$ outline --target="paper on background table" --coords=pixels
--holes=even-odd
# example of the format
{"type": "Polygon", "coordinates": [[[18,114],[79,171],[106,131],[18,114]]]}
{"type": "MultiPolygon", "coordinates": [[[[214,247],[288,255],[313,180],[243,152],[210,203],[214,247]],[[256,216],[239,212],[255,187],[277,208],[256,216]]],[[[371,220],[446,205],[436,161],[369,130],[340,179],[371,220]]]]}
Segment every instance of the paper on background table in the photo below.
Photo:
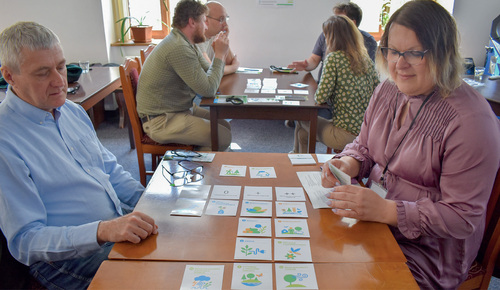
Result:
{"type": "Polygon", "coordinates": [[[329,160],[333,158],[336,154],[316,154],[316,157],[318,161],[319,164],[324,163],[329,160]]]}
{"type": "Polygon", "coordinates": [[[180,290],[195,289],[205,289],[209,290],[222,289],[224,269],[224,265],[186,265],[180,290]]]}
{"type": "Polygon", "coordinates": [[[273,285],[273,269],[272,264],[268,263],[234,263],[233,267],[233,271],[231,289],[236,289],[240,290],[245,289],[272,289],[273,285]]]}
{"type": "Polygon", "coordinates": [[[330,207],[326,204],[327,198],[325,195],[331,191],[331,189],[321,186],[321,172],[317,171],[311,171],[313,172],[305,171],[297,172],[298,177],[312,204],[314,209],[323,208],[328,208],[330,207]]]}
{"type": "Polygon", "coordinates": [[[255,68],[239,67],[236,72],[237,73],[255,74],[258,74],[262,73],[263,69],[261,68],[255,68]]]}

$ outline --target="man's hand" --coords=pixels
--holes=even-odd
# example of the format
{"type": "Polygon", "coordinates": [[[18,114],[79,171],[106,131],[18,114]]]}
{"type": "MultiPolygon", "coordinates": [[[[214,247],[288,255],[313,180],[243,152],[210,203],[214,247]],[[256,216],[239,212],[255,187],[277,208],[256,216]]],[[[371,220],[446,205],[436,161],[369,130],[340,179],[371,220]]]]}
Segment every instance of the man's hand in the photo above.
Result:
{"type": "Polygon", "coordinates": [[[153,219],[147,215],[140,212],[133,212],[129,214],[112,220],[100,222],[97,231],[97,240],[100,245],[106,242],[119,242],[128,241],[134,243],[138,243],[142,240],[153,234],[158,234],[158,228],[153,219]]]}
{"type": "Polygon", "coordinates": [[[227,33],[223,32],[220,32],[216,37],[213,42],[213,47],[215,55],[215,57],[225,61],[225,58],[229,50],[229,40],[227,36],[227,33]]]}
{"type": "Polygon", "coordinates": [[[286,67],[294,69],[294,71],[302,71],[306,70],[309,64],[307,60],[303,60],[305,61],[295,61],[291,64],[286,67]]]}

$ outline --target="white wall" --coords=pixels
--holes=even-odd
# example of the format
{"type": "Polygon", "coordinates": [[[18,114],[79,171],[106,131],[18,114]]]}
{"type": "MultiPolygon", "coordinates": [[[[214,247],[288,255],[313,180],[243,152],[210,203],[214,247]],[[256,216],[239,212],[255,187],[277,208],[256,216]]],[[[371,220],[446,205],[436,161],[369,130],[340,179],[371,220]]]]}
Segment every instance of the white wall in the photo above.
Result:
{"type": "MultiPolygon", "coordinates": [[[[295,0],[295,7],[273,8],[265,8],[258,5],[258,0],[219,0],[226,8],[231,18],[229,23],[231,31],[230,39],[232,48],[239,58],[242,66],[267,67],[272,64],[278,66],[285,65],[294,60],[304,59],[310,55],[315,41],[321,30],[321,24],[332,13],[331,9],[339,0],[295,0]]],[[[36,21],[54,30],[59,36],[63,44],[68,62],[76,62],[81,59],[87,59],[93,62],[106,63],[110,62],[121,63],[126,55],[139,55],[140,47],[122,48],[123,56],[118,47],[110,47],[110,43],[114,41],[111,0],[0,0],[0,5],[5,8],[0,11],[0,31],[18,21],[36,21]]],[[[461,32],[462,40],[461,49],[464,56],[473,57],[477,64],[484,62],[484,46],[488,44],[488,38],[492,20],[500,13],[500,0],[455,0],[454,14],[461,32]]]]}

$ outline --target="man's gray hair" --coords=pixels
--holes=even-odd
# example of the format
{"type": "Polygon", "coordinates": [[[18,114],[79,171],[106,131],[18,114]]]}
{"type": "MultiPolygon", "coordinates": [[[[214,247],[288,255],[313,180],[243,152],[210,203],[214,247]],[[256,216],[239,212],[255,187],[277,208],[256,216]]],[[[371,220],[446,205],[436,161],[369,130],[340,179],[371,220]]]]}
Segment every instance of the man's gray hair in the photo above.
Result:
{"type": "Polygon", "coordinates": [[[23,59],[21,52],[24,47],[32,51],[50,49],[61,45],[59,39],[55,33],[49,29],[35,22],[17,22],[0,33],[0,62],[2,66],[8,67],[15,72],[19,72],[23,59]]]}

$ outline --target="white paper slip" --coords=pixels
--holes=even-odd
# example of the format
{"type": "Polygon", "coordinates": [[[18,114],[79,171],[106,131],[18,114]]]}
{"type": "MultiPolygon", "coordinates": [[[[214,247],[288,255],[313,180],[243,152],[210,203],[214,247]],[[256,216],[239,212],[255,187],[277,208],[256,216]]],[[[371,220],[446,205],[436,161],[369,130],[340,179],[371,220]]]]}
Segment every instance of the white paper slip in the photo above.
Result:
{"type": "Polygon", "coordinates": [[[179,194],[179,198],[186,198],[203,199],[207,199],[211,188],[211,185],[192,185],[188,184],[183,186],[181,193],[179,194]]]}
{"type": "Polygon", "coordinates": [[[276,173],[274,169],[274,167],[249,167],[250,175],[251,178],[277,178],[276,173]]]}
{"type": "Polygon", "coordinates": [[[304,88],[309,86],[309,85],[301,83],[293,83],[295,84],[291,84],[290,86],[300,88],[304,88]]]}
{"type": "Polygon", "coordinates": [[[246,289],[261,289],[263,290],[272,289],[273,285],[273,269],[272,264],[266,263],[234,263],[233,268],[232,281],[231,285],[231,289],[235,289],[239,290],[246,289]]]}
{"type": "Polygon", "coordinates": [[[237,73],[255,74],[259,74],[262,73],[263,69],[259,68],[255,68],[239,67],[236,72],[237,73]]]}
{"type": "Polygon", "coordinates": [[[273,203],[268,201],[253,201],[243,200],[241,209],[240,216],[264,217],[272,217],[272,213],[273,203]]]}
{"type": "Polygon", "coordinates": [[[236,216],[239,203],[239,201],[237,200],[217,200],[211,199],[208,203],[205,213],[207,215],[229,216],[236,216]]]}
{"type": "Polygon", "coordinates": [[[351,185],[351,177],[333,165],[331,164],[329,164],[329,168],[332,173],[339,181],[341,185],[351,185]]]}
{"type": "Polygon", "coordinates": [[[261,94],[276,94],[276,90],[274,89],[263,89],[265,88],[261,89],[261,94]]]}
{"type": "Polygon", "coordinates": [[[312,204],[314,209],[323,208],[331,208],[325,202],[329,199],[325,195],[331,191],[331,188],[324,188],[321,184],[321,171],[315,171],[309,172],[303,171],[301,172],[297,172],[298,177],[312,204]]]}
{"type": "Polygon", "coordinates": [[[276,194],[276,200],[281,201],[306,201],[304,191],[302,187],[277,187],[275,188],[276,194]]]}
{"type": "Polygon", "coordinates": [[[201,216],[206,203],[206,200],[191,199],[183,198],[179,198],[176,202],[174,206],[174,208],[171,212],[170,215],[193,216],[201,216]]]}
{"type": "Polygon", "coordinates": [[[222,289],[223,278],[224,270],[224,265],[186,265],[181,286],[180,289],[184,290],[197,289],[222,289]]]}
{"type": "Polygon", "coordinates": [[[247,101],[249,103],[277,103],[280,101],[274,98],[248,98],[247,101]]]}
{"type": "Polygon", "coordinates": [[[311,252],[309,240],[305,240],[279,239],[274,239],[274,260],[277,261],[303,262],[312,262],[311,252]]]}
{"type": "Polygon", "coordinates": [[[305,202],[276,202],[276,217],[284,217],[303,218],[308,217],[307,212],[306,206],[305,202]]]}
{"type": "Polygon", "coordinates": [[[307,219],[281,219],[278,218],[274,219],[275,225],[275,237],[288,238],[310,238],[310,232],[309,234],[307,219]]]}
{"type": "Polygon", "coordinates": [[[237,237],[236,239],[235,254],[234,259],[259,260],[272,260],[272,249],[271,238],[243,238],[237,237]]]}
{"type": "Polygon", "coordinates": [[[220,176],[224,176],[241,177],[245,177],[246,173],[246,166],[226,165],[222,165],[221,167],[220,176]]]}
{"type": "Polygon", "coordinates": [[[324,163],[329,160],[333,158],[336,155],[334,154],[316,154],[316,158],[318,159],[318,163],[324,163]]]}
{"type": "Polygon", "coordinates": [[[293,90],[289,89],[278,89],[277,92],[279,94],[293,94],[293,90]]]}
{"type": "Polygon", "coordinates": [[[316,164],[316,162],[312,155],[313,154],[288,154],[288,156],[293,166],[294,165],[305,165],[316,164]]]}
{"type": "Polygon", "coordinates": [[[270,218],[239,218],[239,220],[237,236],[253,236],[258,237],[256,236],[267,237],[272,237],[271,220],[270,218]]]}
{"type": "Polygon", "coordinates": [[[232,199],[239,200],[240,198],[241,190],[241,186],[218,185],[217,185],[214,185],[212,190],[211,199],[232,199]]]}
{"type": "Polygon", "coordinates": [[[281,264],[275,263],[275,269],[276,277],[275,275],[276,285],[278,290],[287,289],[318,289],[317,281],[314,268],[314,264],[297,264],[291,263],[281,264]]]}
{"type": "Polygon", "coordinates": [[[309,93],[309,91],[307,90],[299,90],[295,89],[294,92],[294,94],[308,95],[309,93]]]}
{"type": "Polygon", "coordinates": [[[244,93],[247,94],[258,94],[260,92],[260,88],[248,88],[244,90],[244,93]]]}
{"type": "Polygon", "coordinates": [[[272,201],[273,196],[272,195],[272,187],[256,186],[245,186],[244,189],[244,194],[243,199],[248,200],[267,200],[272,201]]]}
{"type": "Polygon", "coordinates": [[[293,101],[283,100],[282,103],[284,105],[298,106],[300,105],[300,101],[293,101]]]}

